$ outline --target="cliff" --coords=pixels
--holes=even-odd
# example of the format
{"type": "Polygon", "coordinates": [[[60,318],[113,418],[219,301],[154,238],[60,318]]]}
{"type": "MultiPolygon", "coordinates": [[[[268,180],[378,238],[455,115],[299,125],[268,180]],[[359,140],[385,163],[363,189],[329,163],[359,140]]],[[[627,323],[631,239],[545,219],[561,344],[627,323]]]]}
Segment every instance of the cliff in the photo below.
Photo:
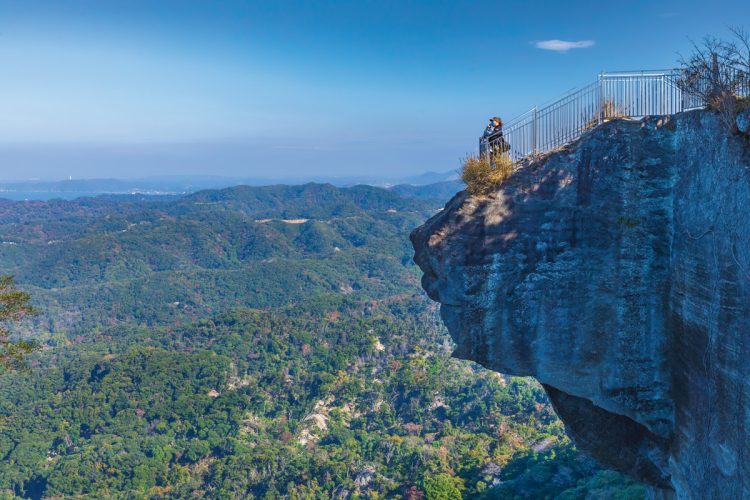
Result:
{"type": "Polygon", "coordinates": [[[441,315],[457,345],[454,355],[506,374],[536,377],[542,384],[576,444],[604,464],[653,485],[660,496],[696,499],[750,497],[750,139],[746,132],[747,113],[737,122],[745,132],[730,134],[713,112],[697,111],[666,118],[612,121],[594,129],[570,147],[520,169],[490,197],[472,197],[460,192],[436,215],[412,233],[416,261],[424,273],[422,283],[430,298],[441,303],[441,315]]]}

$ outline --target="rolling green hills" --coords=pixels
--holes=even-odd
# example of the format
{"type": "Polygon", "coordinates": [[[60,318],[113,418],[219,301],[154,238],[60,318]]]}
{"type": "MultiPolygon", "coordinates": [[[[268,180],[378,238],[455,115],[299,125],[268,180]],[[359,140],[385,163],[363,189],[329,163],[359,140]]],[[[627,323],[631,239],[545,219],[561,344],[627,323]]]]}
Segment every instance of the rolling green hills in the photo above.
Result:
{"type": "Polygon", "coordinates": [[[14,274],[20,287],[31,292],[40,314],[20,327],[19,334],[36,336],[46,347],[32,358],[29,372],[2,374],[0,383],[0,489],[5,497],[176,498],[452,498],[459,494],[467,498],[643,498],[643,487],[615,473],[604,471],[574,449],[538,385],[526,379],[503,377],[449,357],[452,347],[433,304],[421,293],[407,234],[442,205],[444,186],[409,193],[362,186],[346,188],[312,184],[300,186],[241,187],[201,192],[175,199],[115,197],[43,202],[0,202],[0,274],[14,274]]]}

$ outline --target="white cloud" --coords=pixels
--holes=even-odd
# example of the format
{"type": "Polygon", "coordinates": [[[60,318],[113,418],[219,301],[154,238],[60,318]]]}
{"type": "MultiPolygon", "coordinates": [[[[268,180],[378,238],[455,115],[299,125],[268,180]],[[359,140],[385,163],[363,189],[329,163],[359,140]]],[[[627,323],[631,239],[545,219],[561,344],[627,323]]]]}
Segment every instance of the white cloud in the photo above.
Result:
{"type": "Polygon", "coordinates": [[[572,49],[577,49],[590,48],[596,43],[592,40],[568,41],[553,39],[551,40],[546,40],[534,42],[535,47],[541,49],[564,53],[572,49]]]}

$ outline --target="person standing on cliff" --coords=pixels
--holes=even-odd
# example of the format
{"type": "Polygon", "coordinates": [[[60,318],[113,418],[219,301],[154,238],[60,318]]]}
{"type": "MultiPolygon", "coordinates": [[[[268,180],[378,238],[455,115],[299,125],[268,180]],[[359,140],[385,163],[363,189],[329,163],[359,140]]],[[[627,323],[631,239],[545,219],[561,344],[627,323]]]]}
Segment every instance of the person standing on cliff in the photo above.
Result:
{"type": "Polygon", "coordinates": [[[503,136],[503,123],[500,117],[496,116],[492,118],[491,123],[493,127],[493,131],[489,137],[488,140],[490,144],[490,149],[492,154],[502,154],[506,153],[510,150],[510,146],[503,136]]]}
{"type": "Polygon", "coordinates": [[[492,135],[495,129],[494,123],[494,119],[490,118],[486,127],[483,132],[482,137],[485,141],[491,135],[492,135]]]}
{"type": "Polygon", "coordinates": [[[495,129],[493,118],[490,118],[487,125],[484,130],[482,135],[480,138],[480,157],[484,157],[489,151],[489,144],[490,138],[493,134],[495,129]]]}
{"type": "Polygon", "coordinates": [[[496,116],[491,119],[492,131],[492,135],[499,134],[497,133],[502,134],[502,128],[503,124],[501,118],[497,116],[496,116]]]}

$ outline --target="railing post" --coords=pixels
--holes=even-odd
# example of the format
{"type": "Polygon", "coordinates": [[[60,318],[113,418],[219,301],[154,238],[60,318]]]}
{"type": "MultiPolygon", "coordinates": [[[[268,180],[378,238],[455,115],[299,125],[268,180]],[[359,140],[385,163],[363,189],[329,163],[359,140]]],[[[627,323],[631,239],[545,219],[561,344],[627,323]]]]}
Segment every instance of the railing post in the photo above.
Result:
{"type": "Polygon", "coordinates": [[[539,157],[538,144],[538,115],[537,110],[539,109],[535,106],[533,109],[532,124],[533,122],[532,129],[532,150],[535,157],[539,157]]]}
{"type": "Polygon", "coordinates": [[[684,113],[686,106],[685,93],[684,89],[684,85],[682,84],[684,76],[683,75],[683,70],[678,70],[674,79],[676,85],[680,94],[680,107],[679,111],[684,113]]]}
{"type": "Polygon", "coordinates": [[[668,98],[667,94],[666,79],[664,75],[661,75],[660,80],[660,88],[661,110],[661,115],[667,115],[667,109],[668,111],[667,102],[668,98]]]}
{"type": "Polygon", "coordinates": [[[604,72],[600,72],[599,77],[599,86],[598,121],[599,124],[602,124],[604,120],[604,72]]]}

